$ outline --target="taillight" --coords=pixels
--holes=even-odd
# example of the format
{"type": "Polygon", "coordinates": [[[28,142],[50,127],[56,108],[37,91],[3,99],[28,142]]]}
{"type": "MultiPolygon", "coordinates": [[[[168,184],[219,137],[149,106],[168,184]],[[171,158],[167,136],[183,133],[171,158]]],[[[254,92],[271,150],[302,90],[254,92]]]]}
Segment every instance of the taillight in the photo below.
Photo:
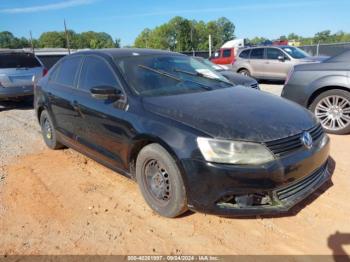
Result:
{"type": "Polygon", "coordinates": [[[294,67],[292,67],[287,76],[285,81],[284,85],[288,85],[287,84],[289,81],[293,73],[294,69],[294,67]]]}
{"type": "Polygon", "coordinates": [[[236,60],[235,56],[234,58],[233,56],[232,63],[233,64],[234,64],[236,60]]]}
{"type": "Polygon", "coordinates": [[[49,71],[45,68],[44,67],[42,74],[43,78],[48,72],[49,71]]]}

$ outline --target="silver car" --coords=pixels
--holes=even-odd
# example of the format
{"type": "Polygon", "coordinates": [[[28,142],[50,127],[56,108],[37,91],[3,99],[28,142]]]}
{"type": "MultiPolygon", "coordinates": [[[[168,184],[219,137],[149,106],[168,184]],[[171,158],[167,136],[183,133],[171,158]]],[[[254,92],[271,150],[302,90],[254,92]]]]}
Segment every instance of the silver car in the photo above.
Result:
{"type": "Polygon", "coordinates": [[[47,71],[40,61],[40,60],[36,58],[34,54],[28,52],[16,51],[11,51],[8,50],[4,51],[0,51],[0,100],[9,100],[28,96],[33,95],[33,79],[39,80],[47,71]]]}
{"type": "Polygon", "coordinates": [[[310,63],[322,61],[325,58],[317,57],[312,57],[302,50],[296,47],[288,46],[270,46],[266,47],[257,47],[244,49],[239,52],[233,65],[232,66],[234,71],[244,75],[251,76],[258,79],[279,80],[285,80],[292,67],[297,64],[310,63]]]}

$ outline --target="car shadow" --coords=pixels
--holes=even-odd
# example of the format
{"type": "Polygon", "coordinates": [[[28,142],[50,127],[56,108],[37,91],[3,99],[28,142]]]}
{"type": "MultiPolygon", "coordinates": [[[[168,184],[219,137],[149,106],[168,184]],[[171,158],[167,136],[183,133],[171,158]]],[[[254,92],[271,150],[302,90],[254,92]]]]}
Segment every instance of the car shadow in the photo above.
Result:
{"type": "Polygon", "coordinates": [[[33,97],[28,97],[18,100],[6,100],[0,101],[0,112],[5,111],[13,110],[15,109],[20,110],[24,110],[33,109],[33,97]]]}
{"type": "Polygon", "coordinates": [[[328,247],[332,250],[334,261],[339,262],[350,262],[350,254],[347,254],[343,247],[345,245],[350,245],[350,233],[341,233],[337,231],[334,234],[329,236],[328,241],[328,247]]]}

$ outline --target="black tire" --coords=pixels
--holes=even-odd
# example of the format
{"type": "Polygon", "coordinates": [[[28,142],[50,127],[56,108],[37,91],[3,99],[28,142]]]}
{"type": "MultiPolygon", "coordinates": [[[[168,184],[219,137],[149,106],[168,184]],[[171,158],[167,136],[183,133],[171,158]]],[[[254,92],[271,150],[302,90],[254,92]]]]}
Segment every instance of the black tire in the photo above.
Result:
{"type": "Polygon", "coordinates": [[[247,69],[241,69],[237,72],[240,74],[247,76],[251,76],[250,71],[247,69]]]}
{"type": "MultiPolygon", "coordinates": [[[[320,115],[317,109],[318,106],[320,102],[325,100],[324,99],[328,97],[329,98],[336,96],[348,101],[350,104],[350,92],[343,90],[338,89],[334,89],[322,93],[316,97],[316,99],[310,104],[309,109],[314,113],[317,118],[321,121],[321,118],[318,116],[320,115]]],[[[321,122],[323,127],[327,133],[333,134],[342,135],[350,133],[350,120],[344,127],[340,127],[339,125],[332,129],[331,127],[327,127],[327,125],[321,122]]],[[[345,107],[347,108],[347,112],[346,114],[347,118],[350,118],[350,114],[348,111],[350,107],[345,107]]]]}
{"type": "Polygon", "coordinates": [[[187,202],[186,191],[180,171],[174,159],[163,147],[155,143],[146,146],[139,152],[136,163],[136,178],[141,192],[146,202],[154,211],[162,216],[173,218],[178,216],[187,211],[187,202]],[[158,190],[161,192],[158,196],[153,192],[158,190]]]}
{"type": "Polygon", "coordinates": [[[44,140],[46,144],[49,148],[54,150],[64,148],[64,145],[60,143],[57,139],[56,131],[54,127],[53,122],[50,116],[46,110],[45,110],[41,113],[40,118],[40,124],[43,137],[44,140]]]}

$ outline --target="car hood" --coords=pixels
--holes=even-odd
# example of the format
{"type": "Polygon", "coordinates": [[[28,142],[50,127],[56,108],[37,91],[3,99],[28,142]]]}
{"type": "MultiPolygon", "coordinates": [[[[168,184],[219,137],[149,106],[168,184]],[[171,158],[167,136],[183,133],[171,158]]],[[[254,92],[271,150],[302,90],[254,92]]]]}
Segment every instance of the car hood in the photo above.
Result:
{"type": "Polygon", "coordinates": [[[217,138],[258,142],[263,142],[270,141],[286,137],[300,133],[311,128],[316,125],[316,120],[309,111],[294,103],[274,95],[252,89],[248,89],[237,85],[236,87],[196,93],[156,97],[144,97],[143,102],[145,109],[154,113],[177,121],[205,133],[210,136],[217,138]]]}

